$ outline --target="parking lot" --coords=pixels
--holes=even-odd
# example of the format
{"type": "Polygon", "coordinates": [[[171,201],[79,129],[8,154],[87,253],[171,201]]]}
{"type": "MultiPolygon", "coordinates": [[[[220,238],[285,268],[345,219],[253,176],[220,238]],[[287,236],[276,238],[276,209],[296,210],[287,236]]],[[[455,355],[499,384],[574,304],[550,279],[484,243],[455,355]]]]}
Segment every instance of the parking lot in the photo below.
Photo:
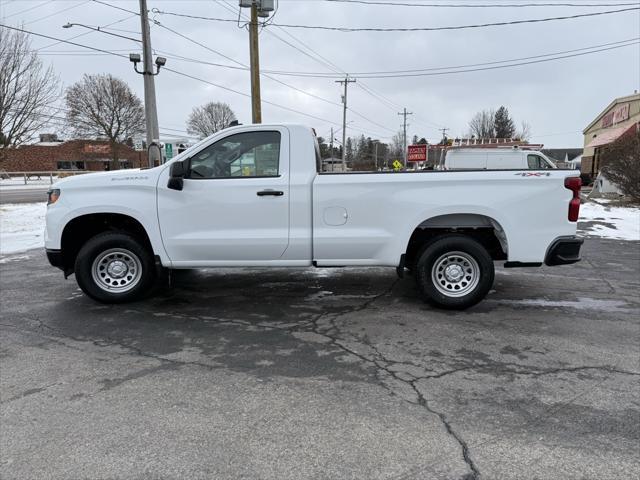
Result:
{"type": "Polygon", "coordinates": [[[97,305],[79,292],[73,278],[64,281],[60,272],[48,266],[40,249],[3,258],[0,270],[2,294],[1,323],[2,479],[47,478],[250,478],[279,479],[321,478],[404,479],[616,479],[636,477],[639,458],[640,425],[639,306],[640,245],[636,242],[587,238],[581,263],[568,267],[498,270],[494,290],[484,302],[465,312],[438,311],[426,305],[417,296],[412,278],[398,279],[393,269],[220,270],[183,272],[173,276],[173,287],[144,302],[118,306],[97,305]]]}

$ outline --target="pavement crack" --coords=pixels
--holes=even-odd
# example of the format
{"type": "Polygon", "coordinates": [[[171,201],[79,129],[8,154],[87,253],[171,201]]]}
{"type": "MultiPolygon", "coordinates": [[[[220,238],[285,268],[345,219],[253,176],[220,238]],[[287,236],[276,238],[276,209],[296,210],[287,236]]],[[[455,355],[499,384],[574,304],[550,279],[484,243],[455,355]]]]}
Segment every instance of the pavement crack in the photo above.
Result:
{"type": "Polygon", "coordinates": [[[429,404],[427,400],[417,387],[415,379],[414,381],[408,382],[412,387],[418,398],[418,404],[425,408],[425,409],[439,418],[448,434],[460,445],[463,459],[471,471],[470,475],[465,476],[463,480],[479,480],[481,476],[479,469],[471,457],[469,446],[459,433],[455,431],[444,413],[434,410],[429,404]]]}

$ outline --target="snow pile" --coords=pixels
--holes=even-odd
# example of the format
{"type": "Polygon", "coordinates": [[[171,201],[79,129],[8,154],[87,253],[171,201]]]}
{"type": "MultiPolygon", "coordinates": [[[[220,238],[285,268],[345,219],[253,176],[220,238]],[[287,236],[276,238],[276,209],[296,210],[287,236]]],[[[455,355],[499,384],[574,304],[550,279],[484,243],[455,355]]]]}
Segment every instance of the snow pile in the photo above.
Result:
{"type": "Polygon", "coordinates": [[[593,236],[621,240],[640,240],[640,208],[622,207],[612,207],[592,202],[588,202],[581,205],[580,210],[579,225],[580,233],[586,236],[593,236]]]}
{"type": "Polygon", "coordinates": [[[31,249],[44,247],[44,236],[46,205],[45,203],[32,203],[30,204],[8,204],[0,205],[0,254],[7,254],[25,251],[31,249]]]}

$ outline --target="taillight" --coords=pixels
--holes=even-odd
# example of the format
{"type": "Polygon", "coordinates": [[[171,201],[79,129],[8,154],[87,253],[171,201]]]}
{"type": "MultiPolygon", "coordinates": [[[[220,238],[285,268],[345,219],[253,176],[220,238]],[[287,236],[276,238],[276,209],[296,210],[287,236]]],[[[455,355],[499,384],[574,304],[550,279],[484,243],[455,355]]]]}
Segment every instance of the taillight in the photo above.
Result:
{"type": "Polygon", "coordinates": [[[564,183],[565,187],[573,192],[573,196],[569,203],[568,216],[568,220],[572,222],[576,222],[579,216],[580,202],[580,191],[582,183],[580,177],[566,177],[564,183]]]}

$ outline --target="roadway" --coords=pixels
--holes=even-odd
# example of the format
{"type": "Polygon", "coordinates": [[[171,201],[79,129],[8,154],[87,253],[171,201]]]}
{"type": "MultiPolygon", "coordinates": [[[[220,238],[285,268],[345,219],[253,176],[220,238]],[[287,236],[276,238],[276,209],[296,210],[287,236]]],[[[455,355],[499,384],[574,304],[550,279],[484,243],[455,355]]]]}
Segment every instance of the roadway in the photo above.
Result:
{"type": "Polygon", "coordinates": [[[48,185],[43,185],[42,187],[38,186],[39,187],[32,186],[24,188],[0,188],[0,204],[27,203],[46,201],[46,193],[49,187],[48,185]]]}
{"type": "Polygon", "coordinates": [[[2,368],[0,379],[0,478],[254,478],[282,480],[308,478],[391,479],[637,479],[640,426],[638,350],[638,295],[639,243],[586,238],[582,262],[564,267],[497,269],[495,286],[486,300],[464,312],[439,311],[424,304],[416,294],[413,278],[396,279],[394,269],[220,269],[173,272],[171,289],[165,284],[146,300],[124,305],[100,305],[81,294],[73,277],[65,281],[61,272],[49,265],[41,249],[4,257],[0,263],[0,324],[2,368]]]}

